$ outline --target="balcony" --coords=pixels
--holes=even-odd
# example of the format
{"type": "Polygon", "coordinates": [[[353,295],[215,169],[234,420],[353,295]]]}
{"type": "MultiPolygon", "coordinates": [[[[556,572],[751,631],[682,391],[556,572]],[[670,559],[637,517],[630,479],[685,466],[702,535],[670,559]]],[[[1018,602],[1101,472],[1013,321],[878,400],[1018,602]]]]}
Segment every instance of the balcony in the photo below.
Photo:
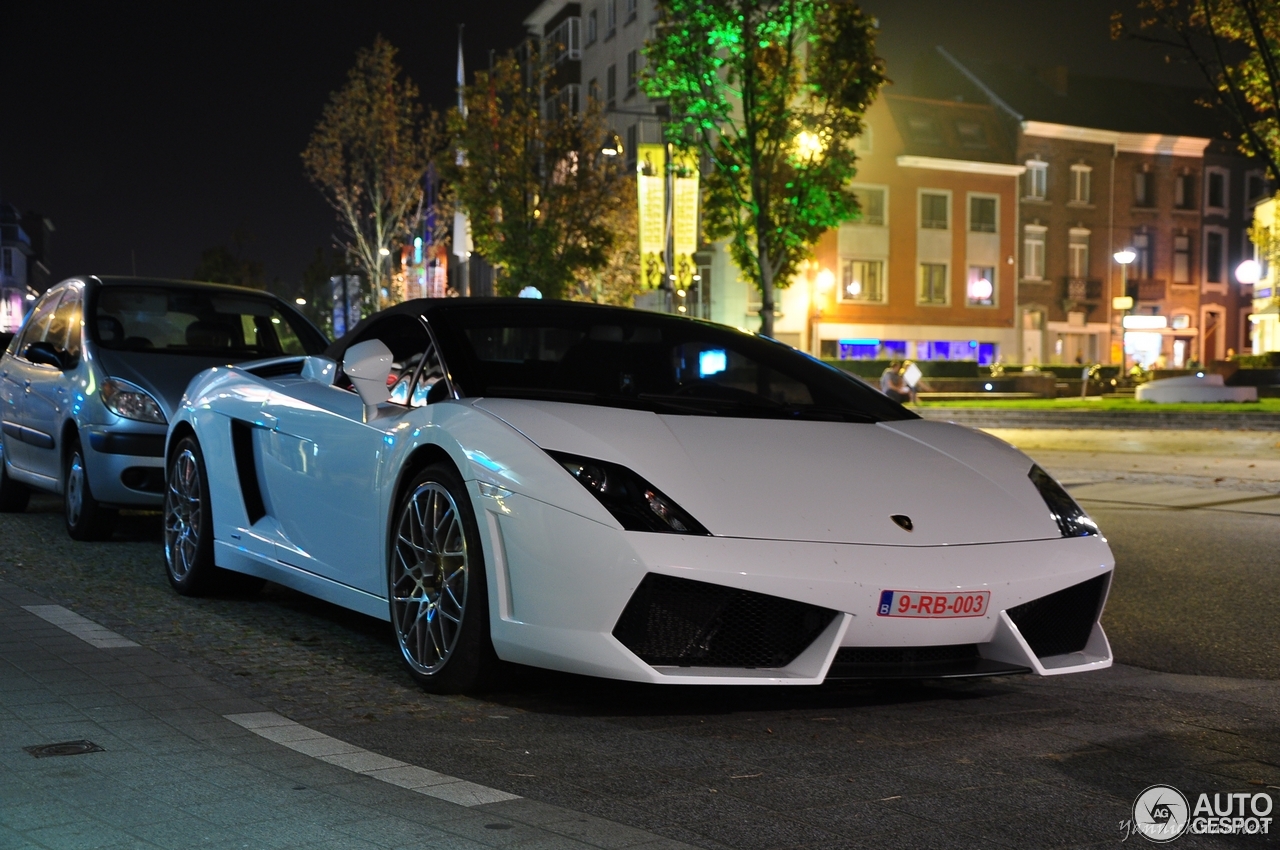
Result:
{"type": "Polygon", "coordinates": [[[1066,300],[1083,304],[1098,303],[1102,300],[1103,282],[1099,279],[1088,279],[1068,277],[1064,279],[1064,296],[1066,300]]]}
{"type": "Polygon", "coordinates": [[[1127,281],[1126,294],[1138,301],[1163,301],[1167,296],[1166,280],[1162,279],[1139,279],[1127,281]]]}

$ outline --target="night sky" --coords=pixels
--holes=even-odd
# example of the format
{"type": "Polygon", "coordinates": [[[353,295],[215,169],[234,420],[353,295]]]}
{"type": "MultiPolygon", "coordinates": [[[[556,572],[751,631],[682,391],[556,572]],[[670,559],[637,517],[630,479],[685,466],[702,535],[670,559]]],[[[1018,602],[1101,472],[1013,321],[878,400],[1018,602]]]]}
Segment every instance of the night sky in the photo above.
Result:
{"type": "MultiPolygon", "coordinates": [[[[268,277],[295,282],[318,247],[332,245],[334,216],[304,175],[299,155],[331,91],[341,85],[357,51],[382,32],[400,49],[401,63],[432,106],[442,110],[454,103],[457,25],[464,22],[467,67],[485,66],[490,49],[506,50],[521,37],[523,18],[538,0],[424,0],[174,3],[104,2],[89,4],[44,1],[7,5],[0,34],[3,105],[0,117],[0,198],[51,218],[56,229],[50,261],[55,279],[79,273],[131,273],[160,276],[190,277],[204,249],[229,242],[236,231],[245,235],[244,254],[265,263],[268,277]]],[[[1109,41],[1108,17],[1118,0],[866,0],[864,7],[881,18],[880,50],[899,89],[909,89],[911,68],[919,54],[940,43],[960,57],[1030,64],[1063,64],[1078,72],[1195,84],[1189,69],[1166,66],[1156,53],[1139,45],[1109,41]]]]}

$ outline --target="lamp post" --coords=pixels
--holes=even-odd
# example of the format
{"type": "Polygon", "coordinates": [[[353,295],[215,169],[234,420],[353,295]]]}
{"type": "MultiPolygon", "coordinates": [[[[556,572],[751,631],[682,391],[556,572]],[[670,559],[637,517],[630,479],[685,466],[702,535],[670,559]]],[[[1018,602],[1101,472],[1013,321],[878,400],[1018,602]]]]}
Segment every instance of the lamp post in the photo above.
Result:
{"type": "MultiPolygon", "coordinates": [[[[1136,252],[1129,248],[1125,248],[1114,253],[1113,258],[1121,266],[1122,274],[1122,289],[1123,295],[1112,298],[1112,311],[1118,310],[1123,314],[1131,310],[1134,305],[1134,299],[1127,293],[1127,268],[1136,258],[1136,252]]],[[[1127,354],[1124,341],[1123,319],[1121,316],[1120,339],[1122,372],[1127,372],[1127,354]]]]}

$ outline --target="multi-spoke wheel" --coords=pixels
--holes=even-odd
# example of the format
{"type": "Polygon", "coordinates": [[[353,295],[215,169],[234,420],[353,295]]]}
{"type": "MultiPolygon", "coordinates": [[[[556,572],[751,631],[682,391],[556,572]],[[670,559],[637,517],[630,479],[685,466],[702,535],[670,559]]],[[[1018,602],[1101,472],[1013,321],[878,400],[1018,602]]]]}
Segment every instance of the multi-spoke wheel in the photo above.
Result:
{"type": "Polygon", "coordinates": [[[427,468],[410,483],[398,507],[391,545],[388,583],[391,621],[403,659],[416,679],[428,689],[440,693],[466,691],[479,685],[492,671],[497,661],[490,642],[488,608],[483,562],[474,515],[461,481],[451,468],[438,465],[427,468]]]}
{"type": "Polygon", "coordinates": [[[165,557],[169,582],[182,595],[195,595],[215,591],[246,593],[255,592],[263,585],[262,579],[219,569],[214,562],[212,523],[206,468],[198,441],[190,436],[181,440],[172,454],[166,474],[166,493],[163,522],[165,557]]]}
{"type": "Polygon", "coordinates": [[[83,450],[78,438],[72,437],[67,452],[63,479],[64,515],[67,532],[72,539],[84,541],[108,539],[112,534],[116,511],[105,507],[93,496],[88,477],[83,450]]]}

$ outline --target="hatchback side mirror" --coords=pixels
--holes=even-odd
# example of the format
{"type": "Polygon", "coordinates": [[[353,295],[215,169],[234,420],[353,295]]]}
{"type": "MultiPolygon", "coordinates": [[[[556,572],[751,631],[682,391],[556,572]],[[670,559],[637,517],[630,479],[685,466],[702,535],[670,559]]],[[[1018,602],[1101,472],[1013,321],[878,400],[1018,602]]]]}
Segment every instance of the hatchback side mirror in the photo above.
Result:
{"type": "Polygon", "coordinates": [[[29,344],[23,352],[23,357],[32,363],[51,366],[61,370],[65,368],[62,355],[52,344],[46,341],[38,341],[29,344]]]}
{"type": "Polygon", "coordinates": [[[389,397],[387,382],[394,359],[391,351],[381,340],[370,339],[347,348],[343,361],[343,371],[353,384],[364,404],[366,421],[370,421],[377,416],[377,405],[387,401],[389,397]]]}

